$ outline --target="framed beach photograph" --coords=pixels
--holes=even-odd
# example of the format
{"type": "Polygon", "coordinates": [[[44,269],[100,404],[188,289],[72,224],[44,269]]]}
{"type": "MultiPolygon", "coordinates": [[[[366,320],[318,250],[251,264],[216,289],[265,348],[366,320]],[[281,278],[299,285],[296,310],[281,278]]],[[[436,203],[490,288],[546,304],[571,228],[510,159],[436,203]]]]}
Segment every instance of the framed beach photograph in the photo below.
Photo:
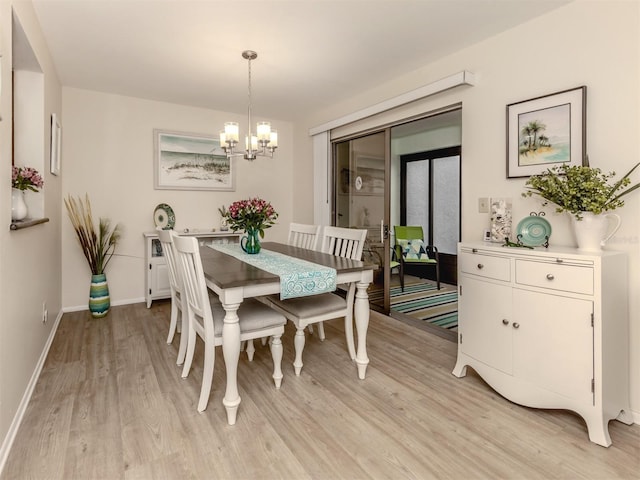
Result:
{"type": "Polygon", "coordinates": [[[549,168],[565,164],[578,166],[585,164],[586,150],[586,85],[576,88],[507,105],[507,178],[527,177],[542,173],[549,168]]]}
{"type": "Polygon", "coordinates": [[[214,136],[154,129],[154,165],[155,189],[235,191],[235,179],[234,162],[228,158],[220,146],[218,138],[214,136]]]}
{"type": "Polygon", "coordinates": [[[56,176],[60,174],[61,156],[61,128],[58,117],[54,112],[51,116],[51,129],[50,152],[50,173],[56,176]]]}

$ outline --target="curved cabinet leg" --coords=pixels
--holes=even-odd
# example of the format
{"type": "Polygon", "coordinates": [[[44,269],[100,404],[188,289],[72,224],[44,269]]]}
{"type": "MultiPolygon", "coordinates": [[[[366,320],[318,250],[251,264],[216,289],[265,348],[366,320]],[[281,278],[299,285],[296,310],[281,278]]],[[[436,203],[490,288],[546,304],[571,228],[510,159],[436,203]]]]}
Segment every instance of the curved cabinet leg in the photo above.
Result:
{"type": "Polygon", "coordinates": [[[467,373],[467,365],[461,361],[457,361],[455,366],[452,372],[453,375],[459,378],[465,377],[467,373]]]}
{"type": "Polygon", "coordinates": [[[609,420],[605,419],[602,413],[595,412],[590,415],[582,415],[587,425],[588,434],[590,441],[605,447],[609,447],[612,443],[608,430],[608,426],[609,420]]]}
{"type": "Polygon", "coordinates": [[[634,424],[634,420],[632,415],[630,412],[630,408],[628,408],[620,411],[619,415],[616,418],[616,420],[628,425],[630,425],[634,424]]]}

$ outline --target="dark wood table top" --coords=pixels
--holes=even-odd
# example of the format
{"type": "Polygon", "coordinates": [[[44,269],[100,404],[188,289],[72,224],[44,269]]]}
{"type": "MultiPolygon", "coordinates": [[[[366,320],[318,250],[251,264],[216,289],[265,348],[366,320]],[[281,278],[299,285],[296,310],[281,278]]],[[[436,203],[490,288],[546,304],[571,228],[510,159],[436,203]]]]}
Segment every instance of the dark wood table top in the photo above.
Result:
{"type": "MultiPolygon", "coordinates": [[[[204,272],[206,278],[223,289],[239,287],[249,285],[276,282],[280,280],[278,276],[260,269],[231,256],[207,246],[201,246],[200,251],[204,272]]],[[[320,265],[336,269],[337,274],[367,270],[373,270],[376,265],[333,255],[274,242],[265,242],[261,244],[263,250],[268,250],[304,260],[320,265]]]]}

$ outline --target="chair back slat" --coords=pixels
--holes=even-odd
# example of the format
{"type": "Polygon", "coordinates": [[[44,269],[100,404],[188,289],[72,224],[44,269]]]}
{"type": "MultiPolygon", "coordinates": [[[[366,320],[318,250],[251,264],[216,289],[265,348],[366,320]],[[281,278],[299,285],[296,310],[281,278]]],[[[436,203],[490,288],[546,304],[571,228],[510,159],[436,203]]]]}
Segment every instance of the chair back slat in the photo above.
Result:
{"type": "Polygon", "coordinates": [[[357,260],[361,260],[364,245],[367,234],[367,230],[354,229],[330,226],[326,226],[323,233],[322,252],[357,260]]]}
{"type": "Polygon", "coordinates": [[[171,230],[164,230],[159,227],[157,229],[159,240],[161,244],[164,257],[165,257],[168,268],[168,275],[171,289],[175,292],[179,294],[181,293],[181,279],[177,268],[175,252],[173,247],[172,234],[171,230]]]}
{"type": "Polygon", "coordinates": [[[193,237],[182,237],[173,233],[173,240],[176,252],[177,262],[182,281],[183,291],[189,308],[202,328],[209,329],[213,329],[213,320],[211,316],[208,293],[201,260],[197,238],[193,237]]]}
{"type": "Polygon", "coordinates": [[[291,223],[289,230],[288,244],[294,246],[312,250],[316,250],[318,241],[320,237],[320,233],[321,225],[310,225],[294,223],[291,223]]]}

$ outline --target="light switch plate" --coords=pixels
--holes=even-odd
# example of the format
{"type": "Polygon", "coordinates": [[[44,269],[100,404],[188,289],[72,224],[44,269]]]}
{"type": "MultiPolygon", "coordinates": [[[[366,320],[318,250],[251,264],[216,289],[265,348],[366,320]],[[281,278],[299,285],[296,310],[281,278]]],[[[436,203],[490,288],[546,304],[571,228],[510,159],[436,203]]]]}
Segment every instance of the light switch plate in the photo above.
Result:
{"type": "Polygon", "coordinates": [[[490,198],[484,197],[478,199],[478,212],[481,213],[489,213],[489,199],[490,198]]]}

